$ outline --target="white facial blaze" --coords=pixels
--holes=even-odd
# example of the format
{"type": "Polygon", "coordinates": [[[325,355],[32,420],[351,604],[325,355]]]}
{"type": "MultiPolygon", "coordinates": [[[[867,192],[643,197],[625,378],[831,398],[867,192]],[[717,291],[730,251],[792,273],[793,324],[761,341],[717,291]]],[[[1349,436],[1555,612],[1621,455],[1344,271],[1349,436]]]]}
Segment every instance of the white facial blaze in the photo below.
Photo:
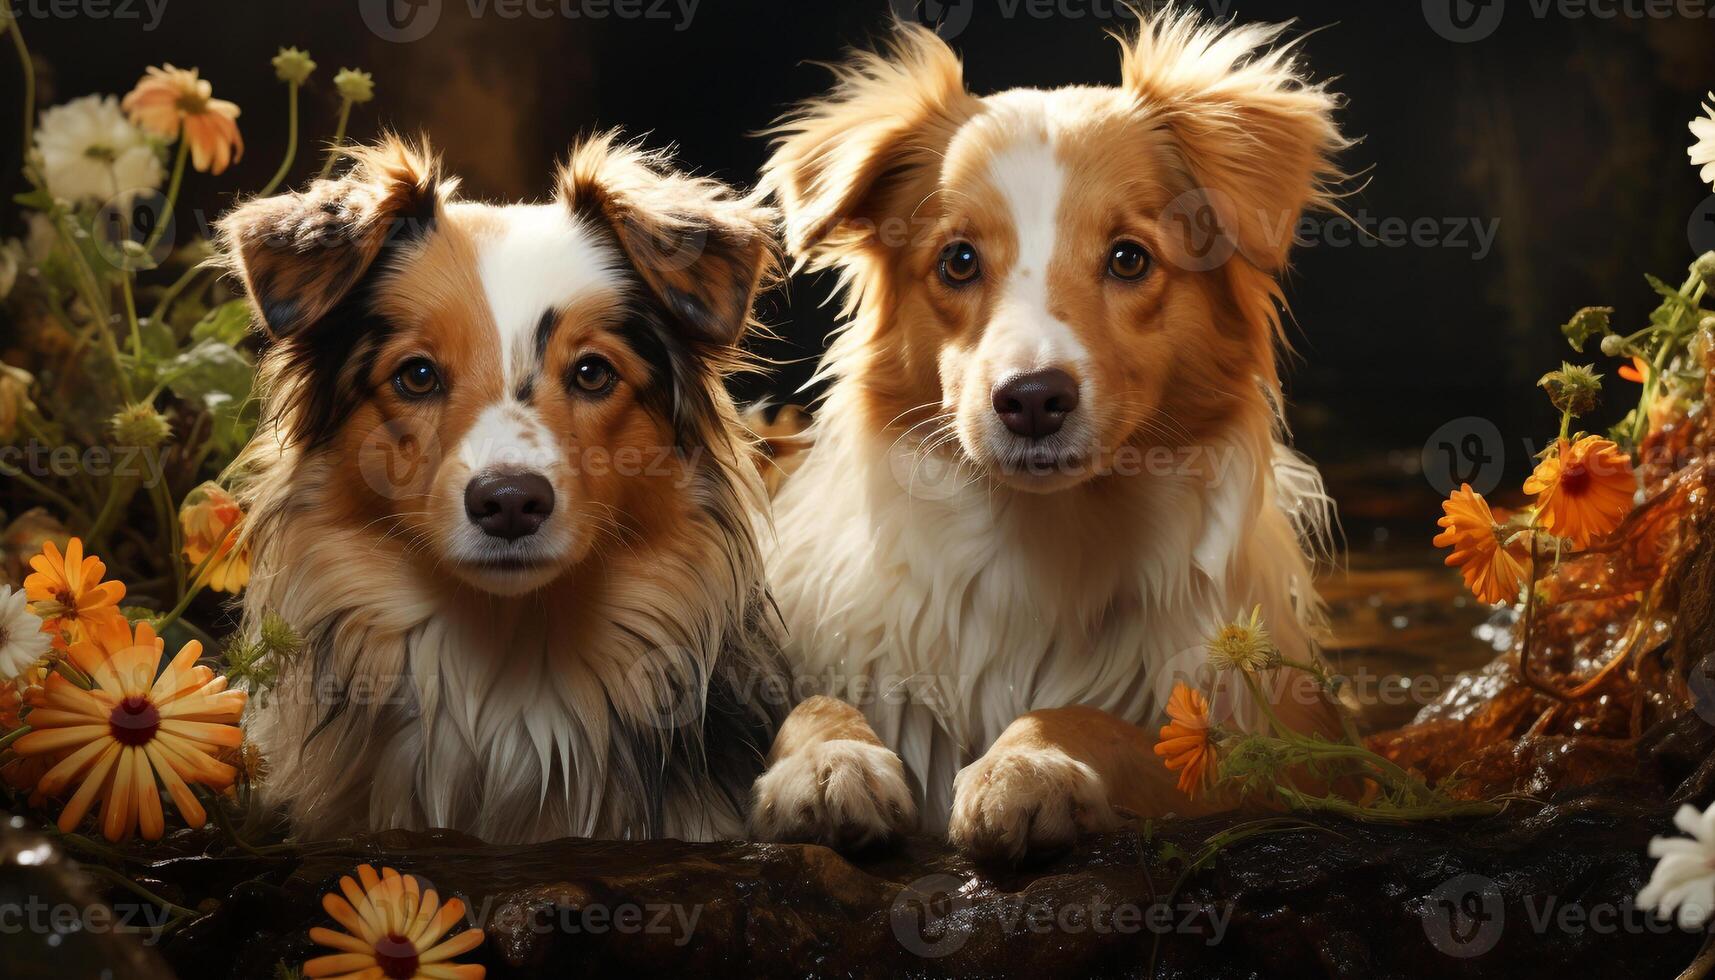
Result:
{"type": "Polygon", "coordinates": [[[570,505],[576,464],[567,457],[559,435],[547,425],[538,407],[523,395],[530,380],[540,387],[559,382],[543,375],[537,347],[538,327],[545,315],[558,314],[590,297],[620,294],[626,286],[619,254],[600,232],[575,216],[562,204],[495,207],[497,220],[485,222],[477,241],[478,277],[491,314],[501,378],[481,380],[485,390],[497,391],[455,450],[450,478],[460,496],[470,480],[482,475],[537,473],[549,482],[558,504],[536,532],[504,542],[487,534],[473,522],[458,521],[445,531],[447,552],[463,560],[488,560],[499,550],[515,558],[521,555],[544,561],[540,571],[485,579],[484,588],[509,595],[558,573],[555,561],[571,554],[580,534],[570,505]]]}
{"type": "Polygon", "coordinates": [[[619,257],[599,235],[572,215],[563,204],[509,206],[498,210],[504,215],[498,231],[479,245],[479,274],[495,324],[507,391],[512,392],[534,369],[534,339],[537,325],[546,311],[563,309],[580,297],[603,291],[618,293],[623,287],[619,257]]]}
{"type": "Polygon", "coordinates": [[[1005,200],[1017,244],[1017,259],[998,285],[1002,292],[980,346],[991,371],[990,382],[998,384],[1015,375],[1059,366],[1083,379],[1088,354],[1071,327],[1050,313],[1048,273],[1058,237],[1058,214],[1067,178],[1048,136],[1026,135],[993,158],[989,176],[1005,200]]]}
{"type": "Polygon", "coordinates": [[[459,460],[472,475],[487,471],[502,472],[533,472],[551,474],[557,461],[558,447],[554,434],[542,421],[535,409],[514,402],[490,405],[481,414],[458,448],[459,460]]]}

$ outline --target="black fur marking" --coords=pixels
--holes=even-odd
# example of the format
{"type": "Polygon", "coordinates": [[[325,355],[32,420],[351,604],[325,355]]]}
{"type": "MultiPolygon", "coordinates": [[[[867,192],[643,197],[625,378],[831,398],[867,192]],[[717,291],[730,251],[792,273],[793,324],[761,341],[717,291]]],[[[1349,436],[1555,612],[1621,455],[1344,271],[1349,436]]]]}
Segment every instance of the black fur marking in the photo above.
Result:
{"type": "Polygon", "coordinates": [[[553,335],[554,330],[559,318],[559,312],[550,308],[542,314],[535,329],[534,336],[534,348],[537,368],[541,366],[545,360],[548,347],[553,335]]]}
{"type": "MultiPolygon", "coordinates": [[[[433,229],[434,198],[431,190],[428,200],[428,218],[421,217],[421,207],[412,208],[410,215],[396,216],[388,231],[388,238],[376,258],[365,268],[351,268],[346,277],[356,280],[326,315],[294,332],[270,352],[270,356],[285,358],[285,374],[302,385],[296,406],[293,435],[311,449],[322,447],[332,439],[345,419],[366,397],[377,351],[394,327],[373,310],[375,292],[389,268],[387,251],[413,244],[433,229]]],[[[290,299],[273,302],[294,303],[290,299]]]]}

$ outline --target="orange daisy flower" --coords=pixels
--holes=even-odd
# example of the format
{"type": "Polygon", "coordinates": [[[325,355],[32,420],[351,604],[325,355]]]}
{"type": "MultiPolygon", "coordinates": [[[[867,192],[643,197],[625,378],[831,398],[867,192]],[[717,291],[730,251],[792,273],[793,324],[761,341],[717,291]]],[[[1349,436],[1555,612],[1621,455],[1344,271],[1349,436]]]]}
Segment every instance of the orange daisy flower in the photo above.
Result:
{"type": "Polygon", "coordinates": [[[1580,550],[1615,529],[1631,509],[1636,485],[1629,455],[1608,439],[1587,435],[1575,442],[1560,440],[1555,452],[1540,462],[1524,485],[1524,491],[1537,496],[1538,520],[1547,532],[1568,539],[1580,550]]]}
{"type": "Polygon", "coordinates": [[[379,875],[373,867],[365,863],[357,868],[360,883],[345,875],[339,880],[341,894],[327,893],[323,898],[323,908],[346,932],[316,926],[308,933],[313,942],[341,951],[307,961],[302,969],[306,977],[370,978],[460,980],[478,980],[486,975],[482,965],[455,964],[448,961],[480,945],[486,936],[481,929],[465,929],[443,941],[439,940],[464,917],[464,903],[455,897],[442,905],[434,888],[423,890],[417,879],[383,866],[379,875]]]}
{"type": "Polygon", "coordinates": [[[96,686],[86,691],[57,673],[48,675],[27,719],[33,730],[12,745],[20,756],[54,755],[58,760],[37,785],[50,797],[81,780],[57,823],[63,833],[75,830],[99,795],[102,800],[102,831],[109,841],[121,841],[137,829],[145,839],[159,840],[165,828],[159,788],[163,786],[188,824],[201,827],[208,816],[187,783],[225,789],[234,782],[236,770],[213,757],[220,749],[237,747],[243,739],[237,724],[248,698],[244,691],[227,691],[227,679],[196,663],[202,649],[197,641],[188,642],[157,677],[164,645],[147,622],[137,624],[134,636],[122,621],[70,646],[68,657],[96,686]]]}
{"type": "Polygon", "coordinates": [[[149,67],[144,77],[121,102],[132,123],[165,140],[184,139],[188,145],[193,165],[197,171],[219,174],[242,157],[243,143],[236,121],[241,110],[231,101],[212,98],[212,84],[198,77],[198,69],[179,69],[169,63],[161,67],[149,67]]]}
{"type": "Polygon", "coordinates": [[[1212,739],[1214,728],[1210,718],[1208,701],[1201,693],[1183,683],[1177,683],[1171,693],[1167,705],[1169,723],[1161,728],[1159,740],[1154,748],[1156,754],[1163,757],[1167,769],[1179,772],[1178,789],[1192,800],[1212,782],[1215,771],[1216,754],[1212,739]]]}
{"type": "Polygon", "coordinates": [[[93,630],[115,624],[124,625],[124,617],[117,605],[127,592],[121,582],[101,582],[106,567],[98,557],[84,555],[81,539],[72,537],[63,555],[52,540],[44,541],[42,553],[31,558],[30,566],[35,572],[24,579],[26,597],[36,605],[35,611],[42,618],[44,631],[69,634],[74,641],[81,635],[91,635],[93,630]]]}
{"type": "Polygon", "coordinates": [[[184,538],[184,557],[193,566],[202,562],[213,550],[220,549],[203,571],[201,580],[214,590],[236,594],[247,584],[250,570],[250,554],[248,545],[239,547],[238,534],[232,532],[244,515],[236,500],[223,488],[211,481],[200,485],[187,494],[180,515],[184,538]]]}
{"type": "Polygon", "coordinates": [[[1454,549],[1445,561],[1446,565],[1459,568],[1468,588],[1482,602],[1492,604],[1517,600],[1525,569],[1520,560],[1502,545],[1502,530],[1497,524],[1485,499],[1465,484],[1443,503],[1444,516],[1437,523],[1445,529],[1432,540],[1435,547],[1450,547],[1454,549]]]}

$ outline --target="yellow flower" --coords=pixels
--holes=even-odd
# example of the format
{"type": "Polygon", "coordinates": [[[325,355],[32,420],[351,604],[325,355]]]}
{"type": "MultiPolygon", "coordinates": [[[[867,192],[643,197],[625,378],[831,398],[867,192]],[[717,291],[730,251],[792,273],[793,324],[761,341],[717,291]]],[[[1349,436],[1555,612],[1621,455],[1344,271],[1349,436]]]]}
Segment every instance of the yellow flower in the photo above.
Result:
{"type": "Polygon", "coordinates": [[[1225,625],[1205,644],[1210,663],[1218,670],[1234,669],[1249,672],[1271,669],[1279,664],[1278,654],[1261,619],[1261,608],[1259,604],[1251,613],[1248,622],[1241,618],[1225,625]]]}
{"type": "Polygon", "coordinates": [[[1610,440],[1587,435],[1575,442],[1560,439],[1554,452],[1539,463],[1524,486],[1525,492],[1535,495],[1539,522],[1547,532],[1570,540],[1580,550],[1616,528],[1631,508],[1636,484],[1629,456],[1610,440]]]}
{"type": "Polygon", "coordinates": [[[198,77],[198,69],[180,69],[167,63],[162,67],[149,67],[144,77],[122,101],[122,106],[134,124],[168,141],[183,137],[189,147],[193,165],[197,171],[219,174],[243,156],[243,142],[236,122],[240,108],[230,101],[212,98],[212,84],[198,77]]]}
{"type": "Polygon", "coordinates": [[[357,867],[359,882],[346,875],[339,880],[342,894],[324,894],[322,907],[346,932],[320,927],[309,930],[312,941],[341,952],[309,960],[303,967],[305,977],[345,977],[386,978],[439,978],[443,980],[476,980],[485,976],[485,967],[448,962],[481,944],[485,937],[482,929],[466,929],[443,941],[436,942],[464,917],[464,903],[455,897],[442,905],[434,889],[423,890],[417,879],[383,866],[379,875],[369,864],[357,867]]]}
{"type": "Polygon", "coordinates": [[[1211,784],[1215,771],[1216,754],[1213,739],[1214,729],[1209,716],[1209,704],[1201,693],[1182,683],[1177,683],[1170,695],[1167,710],[1170,722],[1162,728],[1154,752],[1163,758],[1167,769],[1179,772],[1178,789],[1189,798],[1194,799],[1211,784]]]}
{"type": "Polygon", "coordinates": [[[208,817],[188,783],[225,789],[235,781],[236,770],[215,758],[216,751],[238,747],[243,738],[237,723],[248,699],[244,691],[227,691],[227,679],[196,663],[202,645],[189,641],[157,677],[164,644],[145,621],[133,633],[121,622],[69,647],[69,660],[95,683],[86,691],[57,673],[48,676],[27,719],[33,730],[12,746],[20,756],[52,755],[59,761],[39,780],[38,789],[50,796],[80,782],[57,823],[62,832],[73,832],[100,795],[103,835],[118,842],[138,830],[145,839],[159,840],[165,828],[159,787],[163,787],[191,827],[201,827],[208,817]]]}
{"type": "Polygon", "coordinates": [[[106,567],[98,557],[84,555],[81,539],[72,537],[63,556],[52,540],[44,541],[42,553],[30,558],[30,567],[36,571],[24,579],[25,593],[43,620],[43,631],[67,634],[68,641],[91,634],[91,630],[116,623],[123,627],[125,619],[117,604],[126,594],[125,586],[118,582],[101,582],[106,567]]]}
{"type": "Polygon", "coordinates": [[[184,558],[194,567],[218,549],[200,576],[200,581],[214,590],[236,594],[247,584],[250,570],[250,553],[248,545],[239,546],[238,540],[242,532],[236,529],[244,515],[236,500],[216,483],[209,481],[195,488],[186,496],[180,515],[184,538],[184,558]]]}
{"type": "Polygon", "coordinates": [[[1445,529],[1432,540],[1435,547],[1452,547],[1454,552],[1445,560],[1446,565],[1460,568],[1466,585],[1480,601],[1490,604],[1517,600],[1524,572],[1521,562],[1502,543],[1503,529],[1498,526],[1485,499],[1465,484],[1443,503],[1444,515],[1437,523],[1445,529]]]}

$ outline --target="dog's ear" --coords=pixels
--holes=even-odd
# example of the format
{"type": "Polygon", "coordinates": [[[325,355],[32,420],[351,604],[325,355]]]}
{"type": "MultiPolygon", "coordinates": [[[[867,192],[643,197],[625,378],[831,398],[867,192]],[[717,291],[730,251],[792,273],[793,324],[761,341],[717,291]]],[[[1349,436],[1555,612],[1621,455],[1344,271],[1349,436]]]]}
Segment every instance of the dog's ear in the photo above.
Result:
{"type": "Polygon", "coordinates": [[[1164,13],[1146,21],[1123,45],[1122,83],[1148,113],[1169,131],[1193,180],[1224,231],[1248,260],[1263,270],[1278,271],[1285,263],[1299,218],[1306,208],[1331,206],[1336,195],[1331,186],[1342,177],[1332,157],[1349,143],[1342,138],[1332,117],[1340,101],[1322,85],[1306,81],[1292,44],[1275,45],[1287,25],[1214,25],[1189,12],[1164,13]]]}
{"type": "Polygon", "coordinates": [[[804,102],[767,132],[775,138],[773,150],[763,169],[761,186],[783,209],[785,247],[794,258],[814,264],[821,254],[877,237],[888,217],[907,217],[918,203],[894,192],[910,187],[913,172],[935,172],[942,153],[960,124],[976,111],[976,100],[965,90],[961,61],[939,36],[919,25],[898,23],[890,44],[880,52],[855,52],[845,64],[834,67],[835,83],[829,94],[804,102]]]}
{"type": "Polygon", "coordinates": [[[560,201],[579,217],[607,227],[630,264],[681,333],[681,339],[695,346],[731,346],[743,335],[760,283],[775,269],[774,211],[755,201],[740,198],[720,182],[676,173],[665,154],[648,153],[608,132],[578,145],[559,175],[560,201]]]}
{"type": "Polygon", "coordinates": [[[393,136],[374,146],[348,150],[352,165],[342,178],[316,180],[307,190],[247,201],[217,222],[217,240],[225,262],[240,277],[266,331],[275,339],[296,337],[316,326],[352,292],[387,247],[419,238],[433,229],[442,196],[452,191],[454,182],[440,180],[438,164],[425,146],[412,146],[393,136]]]}

